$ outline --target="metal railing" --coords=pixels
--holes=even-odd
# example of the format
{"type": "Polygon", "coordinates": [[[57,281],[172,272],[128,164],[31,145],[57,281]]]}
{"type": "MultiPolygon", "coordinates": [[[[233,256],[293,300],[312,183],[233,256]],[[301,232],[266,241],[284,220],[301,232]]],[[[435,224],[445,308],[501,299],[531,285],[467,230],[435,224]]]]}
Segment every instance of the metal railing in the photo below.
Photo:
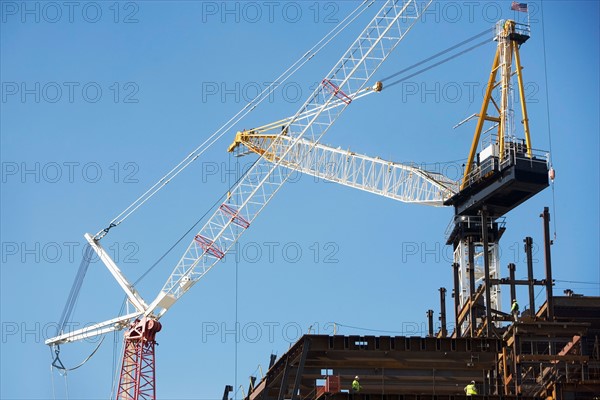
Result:
{"type": "MultiPolygon", "coordinates": [[[[526,36],[531,37],[531,29],[530,24],[520,23],[518,22],[514,22],[514,28],[513,33],[526,36]]],[[[496,23],[495,28],[495,36],[496,40],[504,35],[504,28],[507,20],[501,20],[496,23]]]]}
{"type": "MultiPolygon", "coordinates": [[[[449,239],[456,225],[460,224],[464,225],[467,229],[481,229],[482,225],[481,216],[465,216],[457,215],[452,218],[449,223],[445,231],[445,235],[446,239],[449,239]]],[[[506,228],[506,221],[505,217],[496,218],[488,217],[486,224],[490,229],[494,228],[494,224],[496,224],[498,229],[506,228]]]]}
{"type": "Polygon", "coordinates": [[[515,33],[531,37],[531,29],[530,24],[519,23],[515,22],[515,26],[514,31],[515,33]]]}
{"type": "MultiPolygon", "coordinates": [[[[514,139],[505,143],[504,156],[502,157],[494,152],[492,156],[480,161],[472,170],[466,178],[467,187],[490,176],[494,173],[502,171],[517,164],[517,161],[528,161],[533,168],[533,165],[545,164],[549,167],[549,152],[537,149],[531,149],[531,158],[527,153],[527,147],[524,140],[518,140],[514,139]]],[[[464,178],[458,183],[462,185],[464,178]]]]}

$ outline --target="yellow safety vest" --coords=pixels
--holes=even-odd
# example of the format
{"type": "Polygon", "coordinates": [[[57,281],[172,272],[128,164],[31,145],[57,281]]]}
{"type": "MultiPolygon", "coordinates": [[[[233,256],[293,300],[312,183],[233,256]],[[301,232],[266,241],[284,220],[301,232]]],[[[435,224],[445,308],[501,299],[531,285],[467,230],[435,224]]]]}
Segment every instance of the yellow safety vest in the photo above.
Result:
{"type": "Polygon", "coordinates": [[[514,302],[512,303],[511,312],[514,312],[519,310],[519,306],[517,302],[514,302]]]}
{"type": "Polygon", "coordinates": [[[465,389],[467,397],[468,396],[475,395],[479,394],[477,392],[476,386],[473,384],[468,384],[465,389]]]}

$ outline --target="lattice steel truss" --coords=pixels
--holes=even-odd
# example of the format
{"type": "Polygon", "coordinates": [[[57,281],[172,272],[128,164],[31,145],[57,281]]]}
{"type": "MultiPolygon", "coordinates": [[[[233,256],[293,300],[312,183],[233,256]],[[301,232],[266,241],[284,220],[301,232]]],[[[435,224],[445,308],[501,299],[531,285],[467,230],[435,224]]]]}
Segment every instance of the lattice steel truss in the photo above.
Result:
{"type": "Polygon", "coordinates": [[[235,141],[274,163],[280,161],[282,166],[322,179],[373,193],[407,203],[414,203],[435,206],[443,206],[443,202],[458,192],[458,183],[437,172],[428,171],[418,166],[392,162],[376,157],[371,157],[346,150],[333,148],[319,143],[315,144],[303,139],[296,141],[285,135],[254,134],[250,131],[238,134],[235,141]],[[292,147],[287,158],[280,160],[276,157],[287,147],[292,147]]]}
{"type": "Polygon", "coordinates": [[[119,383],[116,400],[152,400],[156,399],[155,374],[155,348],[156,344],[155,337],[156,333],[161,330],[161,326],[160,322],[150,319],[144,318],[136,324],[127,332],[125,337],[124,352],[120,375],[119,383]]]}

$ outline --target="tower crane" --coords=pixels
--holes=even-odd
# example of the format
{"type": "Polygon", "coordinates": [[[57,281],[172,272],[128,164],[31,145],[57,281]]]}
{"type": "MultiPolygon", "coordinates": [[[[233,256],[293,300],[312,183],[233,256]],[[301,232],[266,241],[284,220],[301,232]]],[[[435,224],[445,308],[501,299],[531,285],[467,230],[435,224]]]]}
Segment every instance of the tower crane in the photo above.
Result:
{"type": "MultiPolygon", "coordinates": [[[[519,48],[530,36],[529,27],[509,20],[497,22],[495,39],[498,43],[480,112],[472,116],[478,119],[462,181],[454,181],[439,173],[428,171],[417,166],[391,162],[305,140],[293,141],[284,128],[280,130],[281,121],[237,133],[227,151],[244,155],[250,152],[258,154],[265,159],[296,171],[407,203],[435,206],[454,206],[455,214],[448,232],[447,244],[453,245],[454,263],[458,291],[455,295],[456,336],[466,333],[472,336],[484,333],[482,329],[476,331],[477,319],[481,318],[489,336],[493,320],[502,320],[500,288],[490,282],[498,279],[500,258],[499,241],[505,229],[503,215],[548,186],[549,165],[547,154],[532,149],[531,143],[519,48]],[[518,140],[514,134],[514,115],[512,101],[512,78],[515,74],[517,78],[525,140],[518,140]],[[490,122],[494,125],[485,132],[496,130],[496,134],[491,134],[481,151],[477,153],[484,125],[490,122]],[[497,115],[489,113],[490,104],[494,105],[497,115]],[[494,99],[495,88],[500,88],[498,99],[494,99]],[[287,151],[288,157],[284,160],[278,156],[287,151]],[[480,306],[485,296],[485,307],[480,306]],[[307,149],[312,147],[307,157],[307,149]]],[[[378,82],[374,89],[382,91],[382,84],[378,82]]]]}
{"type": "Polygon", "coordinates": [[[156,399],[155,356],[156,335],[161,329],[160,318],[211,269],[220,262],[290,176],[290,170],[285,166],[292,160],[301,160],[309,154],[314,146],[299,146],[296,153],[291,150],[303,140],[316,144],[354,99],[366,90],[368,81],[419,19],[432,1],[400,0],[388,0],[381,8],[296,114],[285,123],[284,130],[289,140],[289,147],[271,146],[269,152],[277,156],[272,160],[262,157],[251,167],[231,190],[230,195],[214,212],[193,239],[155,299],[150,302],[146,302],[101,245],[102,234],[85,235],[86,240],[103,262],[126,294],[128,303],[134,311],[94,325],[68,333],[61,332],[58,336],[46,340],[46,344],[55,347],[65,343],[81,340],[114,331],[126,329],[124,337],[124,350],[116,399],[156,399]]]}

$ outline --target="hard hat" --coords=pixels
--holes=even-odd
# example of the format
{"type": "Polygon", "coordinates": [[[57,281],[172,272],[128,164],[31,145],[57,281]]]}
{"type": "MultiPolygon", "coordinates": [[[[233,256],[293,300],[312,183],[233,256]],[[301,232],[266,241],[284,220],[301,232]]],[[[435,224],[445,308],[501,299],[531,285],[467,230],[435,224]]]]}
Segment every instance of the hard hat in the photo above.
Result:
{"type": "Polygon", "coordinates": [[[359,380],[359,376],[355,376],[355,379],[358,380],[359,380]]]}
{"type": "Polygon", "coordinates": [[[473,384],[475,384],[475,381],[473,380],[470,382],[473,384]]]}

